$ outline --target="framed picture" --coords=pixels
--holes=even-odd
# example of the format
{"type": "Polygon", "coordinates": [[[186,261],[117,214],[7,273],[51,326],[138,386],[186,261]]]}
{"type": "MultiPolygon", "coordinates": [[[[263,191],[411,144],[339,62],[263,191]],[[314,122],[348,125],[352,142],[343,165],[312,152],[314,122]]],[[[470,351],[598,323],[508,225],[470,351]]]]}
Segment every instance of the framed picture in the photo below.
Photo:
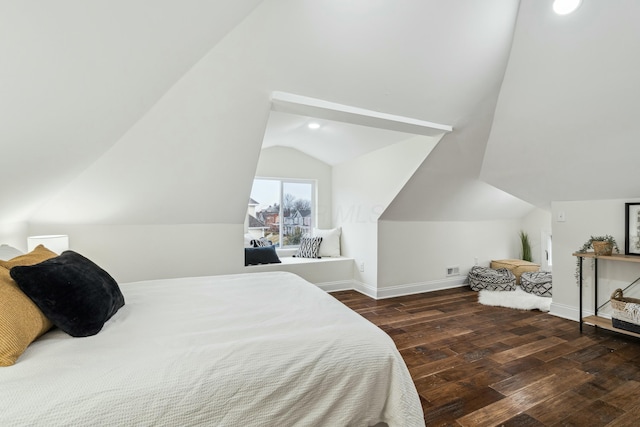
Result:
{"type": "Polygon", "coordinates": [[[625,203],[625,254],[640,256],[640,203],[625,203]]]}

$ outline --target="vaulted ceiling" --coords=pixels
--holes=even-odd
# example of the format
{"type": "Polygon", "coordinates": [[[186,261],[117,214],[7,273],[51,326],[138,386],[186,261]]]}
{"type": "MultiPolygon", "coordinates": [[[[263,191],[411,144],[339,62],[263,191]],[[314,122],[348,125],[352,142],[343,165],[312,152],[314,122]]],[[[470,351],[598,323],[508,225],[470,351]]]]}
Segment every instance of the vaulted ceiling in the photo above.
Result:
{"type": "Polygon", "coordinates": [[[43,221],[139,223],[241,223],[269,115],[271,92],[282,91],[372,110],[453,126],[384,215],[397,220],[465,219],[486,205],[483,216],[520,215],[532,205],[547,206],[550,201],[637,197],[634,175],[640,125],[634,116],[638,91],[640,32],[632,18],[640,13],[640,4],[632,0],[602,2],[586,0],[574,15],[559,17],[551,12],[551,0],[352,0],[292,0],[176,1],[166,0],[95,1],[65,0],[50,2],[29,0],[0,2],[0,123],[1,165],[0,222],[43,221]],[[608,174],[616,185],[586,170],[605,164],[614,168],[608,174]]]}
{"type": "Polygon", "coordinates": [[[637,198],[640,194],[637,178],[638,162],[640,155],[640,122],[638,118],[640,59],[640,27],[636,19],[640,14],[640,2],[629,0],[602,1],[584,0],[578,10],[571,15],[559,16],[550,11],[550,1],[521,1],[513,44],[482,168],[481,178],[524,200],[543,206],[552,201],[587,200],[637,198]]]}
{"type": "Polygon", "coordinates": [[[64,0],[53,2],[28,0],[0,2],[0,138],[3,154],[0,158],[0,179],[5,185],[0,197],[0,222],[25,220],[41,204],[84,171],[111,147],[199,60],[258,5],[260,0],[211,1],[206,0],[160,1],[134,0],[98,1],[64,0]]]}

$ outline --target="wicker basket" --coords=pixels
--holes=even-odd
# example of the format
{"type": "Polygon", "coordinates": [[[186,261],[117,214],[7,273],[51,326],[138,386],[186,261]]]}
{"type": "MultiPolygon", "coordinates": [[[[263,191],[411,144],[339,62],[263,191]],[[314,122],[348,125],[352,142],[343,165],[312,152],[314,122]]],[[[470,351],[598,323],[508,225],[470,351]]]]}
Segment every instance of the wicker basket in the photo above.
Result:
{"type": "Polygon", "coordinates": [[[489,266],[493,269],[498,269],[505,268],[511,271],[515,276],[516,280],[516,284],[520,284],[520,277],[523,272],[534,272],[539,271],[540,265],[535,263],[517,259],[505,259],[501,260],[492,260],[489,266]]]}
{"type": "Polygon", "coordinates": [[[612,254],[613,249],[613,245],[611,242],[605,241],[592,241],[592,246],[594,250],[596,256],[611,256],[612,254]]]}
{"type": "Polygon", "coordinates": [[[622,289],[616,289],[612,295],[610,300],[612,307],[612,325],[617,328],[630,331],[636,333],[640,333],[640,299],[624,297],[622,289]]]}

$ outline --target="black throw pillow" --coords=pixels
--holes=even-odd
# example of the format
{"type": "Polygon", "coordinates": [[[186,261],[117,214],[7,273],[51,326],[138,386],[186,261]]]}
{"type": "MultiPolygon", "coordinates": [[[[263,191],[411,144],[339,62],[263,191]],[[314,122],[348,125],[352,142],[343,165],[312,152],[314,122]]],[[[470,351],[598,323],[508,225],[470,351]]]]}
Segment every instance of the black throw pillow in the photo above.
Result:
{"type": "Polygon", "coordinates": [[[281,262],[276,252],[275,246],[265,246],[263,247],[245,248],[245,266],[249,265],[266,264],[277,263],[281,263],[281,262]]]}
{"type": "Polygon", "coordinates": [[[48,319],[65,332],[74,337],[83,337],[97,334],[102,328],[105,322],[113,316],[125,303],[124,298],[116,281],[105,271],[88,259],[73,251],[68,250],[58,256],[31,266],[17,266],[10,269],[10,274],[23,292],[32,299],[48,319]]]}

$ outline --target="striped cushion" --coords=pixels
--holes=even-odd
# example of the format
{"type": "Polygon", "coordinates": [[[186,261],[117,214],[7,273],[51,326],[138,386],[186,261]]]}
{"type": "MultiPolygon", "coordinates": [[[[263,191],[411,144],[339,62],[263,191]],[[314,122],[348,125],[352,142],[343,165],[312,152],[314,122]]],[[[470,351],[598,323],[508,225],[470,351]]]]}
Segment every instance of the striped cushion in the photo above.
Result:
{"type": "Polygon", "coordinates": [[[261,239],[254,239],[250,241],[251,246],[255,248],[260,247],[264,247],[271,246],[274,244],[269,240],[268,240],[264,237],[259,238],[261,239]]]}
{"type": "Polygon", "coordinates": [[[522,273],[520,285],[524,291],[540,296],[547,297],[552,297],[552,273],[550,272],[540,271],[542,272],[526,272],[522,273]]]}
{"type": "Polygon", "coordinates": [[[309,258],[319,258],[319,251],[320,245],[323,239],[322,237],[302,237],[299,248],[294,256],[296,257],[309,258]]]}
{"type": "Polygon", "coordinates": [[[468,274],[468,280],[471,290],[478,291],[483,289],[501,291],[514,291],[516,286],[516,277],[510,270],[503,268],[495,269],[477,266],[473,266],[468,274]]]}

